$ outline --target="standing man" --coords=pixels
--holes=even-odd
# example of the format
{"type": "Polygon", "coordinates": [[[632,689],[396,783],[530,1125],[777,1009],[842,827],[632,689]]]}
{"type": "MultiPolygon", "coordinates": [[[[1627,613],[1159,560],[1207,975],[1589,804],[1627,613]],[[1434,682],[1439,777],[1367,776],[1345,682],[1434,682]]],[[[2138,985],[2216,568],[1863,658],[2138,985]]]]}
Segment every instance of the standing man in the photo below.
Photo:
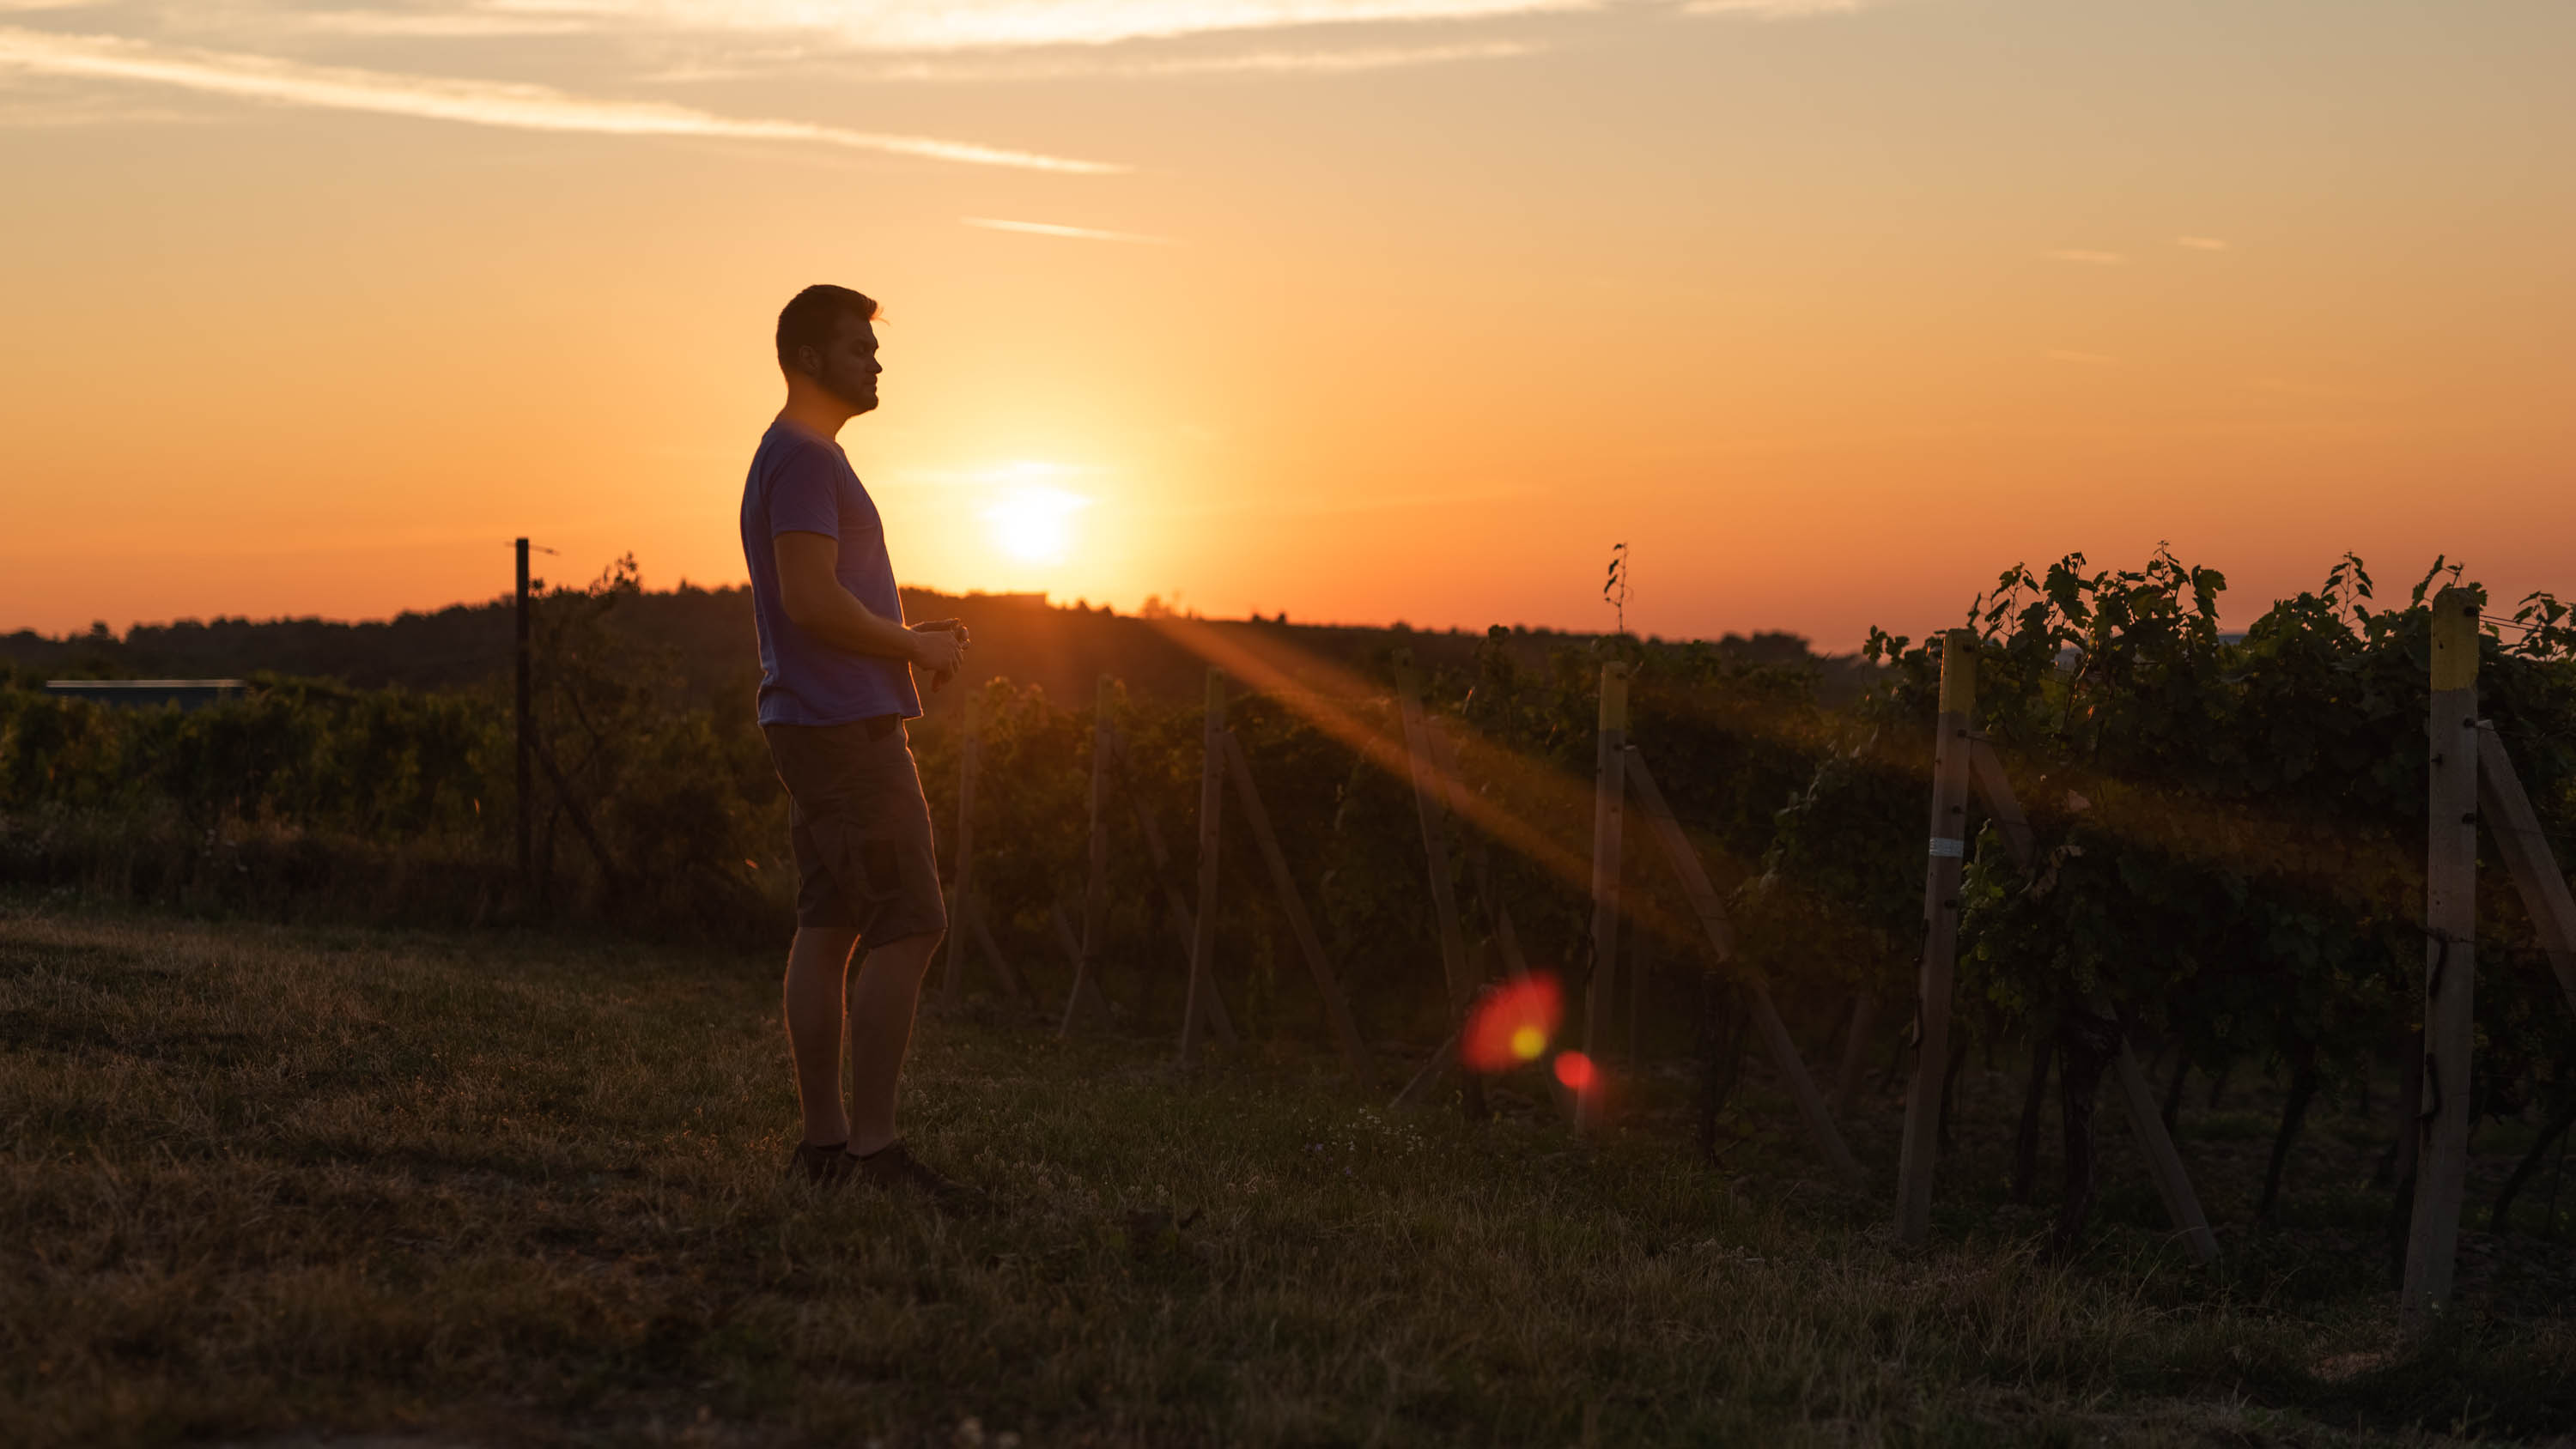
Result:
{"type": "Polygon", "coordinates": [[[919,668],[941,683],[959,668],[967,632],[952,619],[906,628],[879,512],[835,440],[844,423],[878,406],[877,303],[852,289],[818,284],[795,295],[777,319],[776,350],[788,399],[761,441],[749,471],[741,511],[742,540],[751,581],[762,670],[757,713],[790,802],[793,846],[800,876],[796,930],[784,978],[784,1012],[805,1129],[790,1168],[819,1183],[855,1179],[922,1192],[944,1205],[962,1205],[964,1191],[913,1158],[896,1129],[896,1093],[926,966],[946,924],[928,810],[903,726],[922,712],[911,672],[919,668]],[[845,1112],[841,1091],[845,1019],[854,1068],[851,1100],[845,1112]],[[854,949],[862,953],[854,992],[847,977],[854,949]]]}

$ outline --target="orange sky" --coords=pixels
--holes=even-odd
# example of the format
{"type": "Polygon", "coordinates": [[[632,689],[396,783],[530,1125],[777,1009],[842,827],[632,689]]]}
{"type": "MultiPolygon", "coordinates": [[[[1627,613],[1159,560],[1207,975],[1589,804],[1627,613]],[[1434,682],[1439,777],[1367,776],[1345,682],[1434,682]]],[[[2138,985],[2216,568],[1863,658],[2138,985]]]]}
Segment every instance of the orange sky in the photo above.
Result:
{"type": "Polygon", "coordinates": [[[0,632],[221,614],[375,616],[505,589],[511,535],[532,533],[572,578],[632,549],[651,583],[741,578],[734,514],[748,452],[778,400],[767,329],[796,286],[832,279],[886,300],[884,407],[843,436],[884,509],[904,581],[1319,619],[1597,627],[1608,546],[1633,545],[1633,627],[1675,635],[1784,627],[1848,648],[1873,621],[1919,635],[2017,558],[2134,562],[2160,539],[2235,580],[2235,621],[2356,549],[2393,593],[2444,551],[2501,594],[2576,589],[2576,300],[2565,258],[2576,253],[2576,7],[2559,0],[1882,0],[1600,0],[974,0],[952,5],[751,0],[351,0],[0,4],[0,632]]]}

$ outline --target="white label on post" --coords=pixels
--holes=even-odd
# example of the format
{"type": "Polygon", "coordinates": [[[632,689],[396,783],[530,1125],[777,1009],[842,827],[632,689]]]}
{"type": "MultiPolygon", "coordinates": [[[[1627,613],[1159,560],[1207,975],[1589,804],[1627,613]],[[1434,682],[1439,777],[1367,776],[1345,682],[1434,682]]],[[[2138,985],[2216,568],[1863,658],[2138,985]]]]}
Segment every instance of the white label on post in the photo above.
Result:
{"type": "Polygon", "coordinates": [[[1930,855],[1935,858],[1964,858],[1964,843],[1963,839],[1934,837],[1930,841],[1930,855]]]}

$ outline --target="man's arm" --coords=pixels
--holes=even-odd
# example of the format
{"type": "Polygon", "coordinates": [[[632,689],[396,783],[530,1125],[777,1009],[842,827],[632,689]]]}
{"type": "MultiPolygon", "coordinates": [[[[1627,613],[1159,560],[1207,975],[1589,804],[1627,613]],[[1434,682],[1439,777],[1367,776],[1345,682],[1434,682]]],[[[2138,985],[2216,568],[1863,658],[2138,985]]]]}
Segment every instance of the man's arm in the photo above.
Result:
{"type": "Polygon", "coordinates": [[[851,653],[897,659],[935,674],[954,673],[964,648],[963,631],[910,629],[867,608],[841,585],[836,574],[838,542],[826,534],[785,530],[773,538],[782,605],[791,621],[824,643],[851,653]]]}

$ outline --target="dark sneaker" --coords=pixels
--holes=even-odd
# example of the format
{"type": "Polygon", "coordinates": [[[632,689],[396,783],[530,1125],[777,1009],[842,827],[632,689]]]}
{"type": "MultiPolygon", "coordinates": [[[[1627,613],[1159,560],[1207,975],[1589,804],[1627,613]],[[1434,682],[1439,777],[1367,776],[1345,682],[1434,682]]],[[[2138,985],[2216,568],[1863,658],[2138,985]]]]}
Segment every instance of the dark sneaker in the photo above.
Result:
{"type": "Polygon", "coordinates": [[[854,1178],[889,1190],[918,1194],[943,1212],[972,1215],[987,1207],[982,1195],[973,1189],[945,1177],[913,1157],[904,1141],[900,1139],[865,1157],[842,1153],[854,1178]]]}
{"type": "Polygon", "coordinates": [[[858,1160],[846,1151],[846,1142],[826,1144],[801,1144],[795,1149],[788,1166],[788,1175],[819,1185],[832,1185],[848,1179],[858,1160]]]}

